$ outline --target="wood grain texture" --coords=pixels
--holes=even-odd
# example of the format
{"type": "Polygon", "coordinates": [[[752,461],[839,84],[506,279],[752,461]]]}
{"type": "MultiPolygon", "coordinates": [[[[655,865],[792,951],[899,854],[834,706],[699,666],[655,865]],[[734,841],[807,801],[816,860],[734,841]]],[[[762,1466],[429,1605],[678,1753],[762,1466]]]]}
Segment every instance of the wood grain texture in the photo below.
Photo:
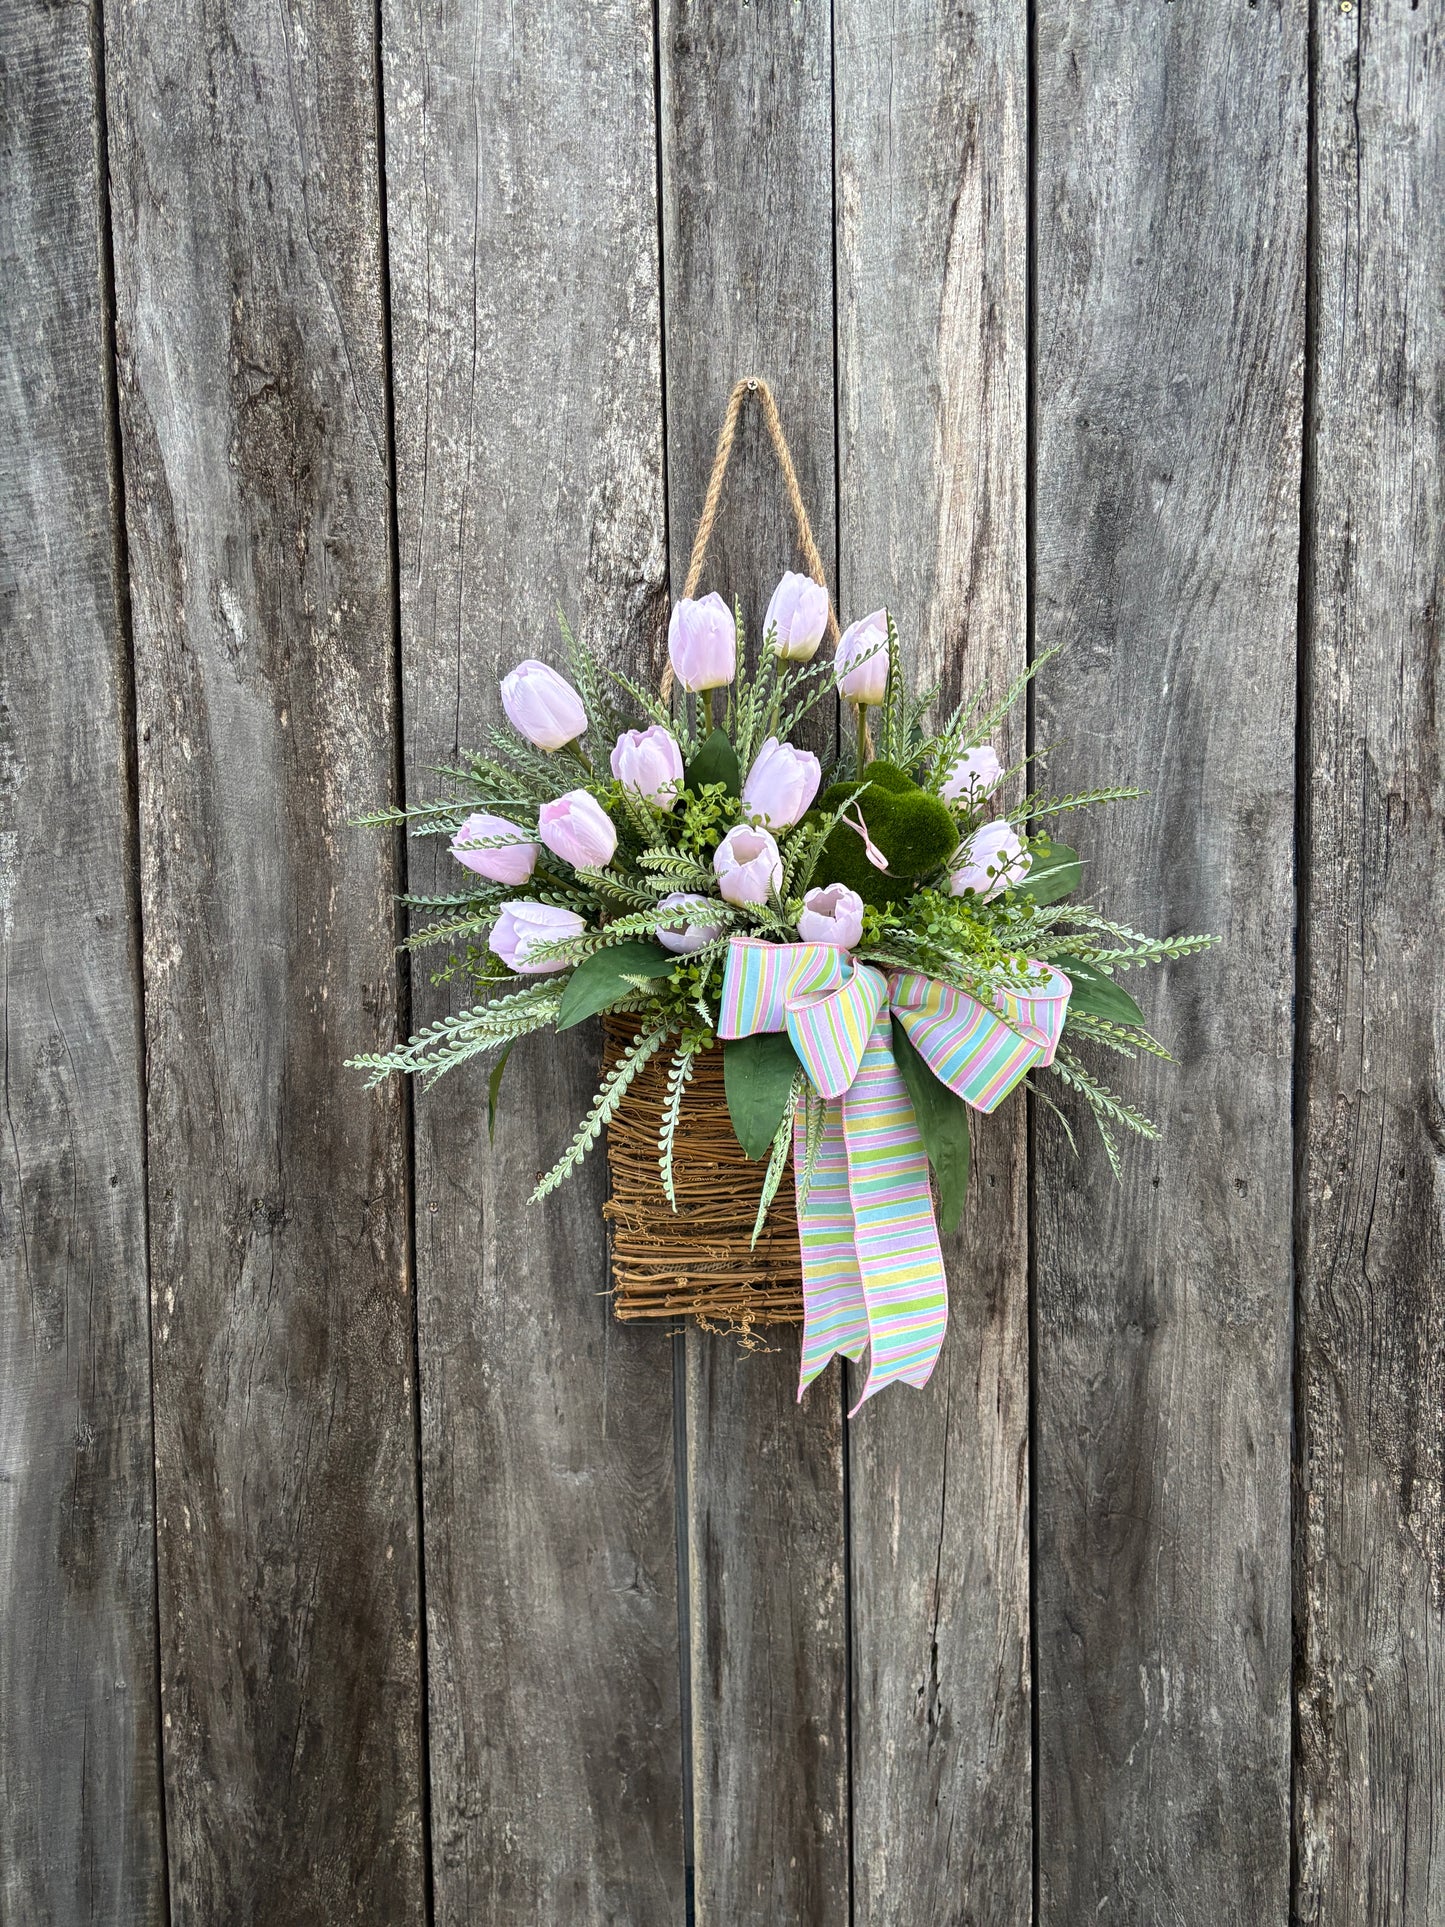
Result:
{"type": "MultiPolygon", "coordinates": [[[[660,124],[668,411],[668,495],[672,574],[680,594],[728,395],[738,377],[759,374],[772,386],[820,553],[831,570],[836,559],[834,418],[832,126],[830,12],[819,0],[772,0],[742,8],[708,8],[689,0],[662,0],[659,16],[660,124]]],[[[791,516],[757,405],[745,405],[700,591],[740,600],[750,635],[760,627],[772,589],[785,569],[799,567],[791,516]]]]}
{"type": "MultiPolygon", "coordinates": [[[[844,1486],[840,1383],[831,1369],[797,1406],[797,1336],[781,1335],[773,1352],[749,1355],[722,1338],[691,1332],[685,1342],[696,1910],[700,1927],[770,1927],[782,1920],[832,1927],[849,1919],[844,1486]]],[[[660,10],[661,122],[671,564],[673,591],[680,594],[726,398],[737,376],[758,373],[773,387],[821,555],[836,570],[830,9],[816,0],[716,8],[665,0],[660,10]]],[[[790,514],[756,408],[745,410],[700,591],[740,598],[750,631],[759,629],[773,584],[796,560],[790,514]]]]}
{"type": "Polygon", "coordinates": [[[106,12],[120,391],[135,630],[147,1017],[163,1705],[172,1916],[177,1921],[417,1921],[423,1914],[418,1581],[402,1095],[364,1095],[342,1061],[395,1033],[394,852],[348,819],[390,786],[395,719],[374,36],[370,14],[344,4],[158,3],[106,12]]]}
{"type": "Polygon", "coordinates": [[[128,704],[105,318],[102,156],[90,8],[79,4],[40,10],[7,4],[0,25],[0,283],[4,290],[0,353],[0,1004],[3,1014],[4,1129],[0,1137],[0,1918],[18,1923],[141,1923],[163,1919],[164,1895],[155,1638],[154,1533],[144,1181],[141,1033],[128,704]]]}
{"type": "Polygon", "coordinates": [[[1320,9],[1316,47],[1314,390],[1305,725],[1308,745],[1297,1406],[1302,1480],[1297,1512],[1298,1740],[1296,1763],[1297,1918],[1313,1927],[1422,1927],[1445,1918],[1445,1631],[1445,1300],[1445,1051],[1440,933],[1445,922],[1445,806],[1437,691],[1445,545],[1445,316],[1445,49],[1439,15],[1391,0],[1347,13],[1320,9]]]}
{"type": "Polygon", "coordinates": [[[1042,7],[1037,44],[1036,206],[1037,646],[1070,645],[1040,676],[1037,727],[1058,790],[1127,779],[1146,785],[1146,801],[1089,819],[1085,879],[1126,923],[1220,933],[1220,953],[1151,975],[1137,991],[1178,1065],[1121,1064],[1111,1078],[1161,1122],[1161,1144],[1129,1147],[1118,1188],[1081,1117],[1079,1162],[1045,1115],[1038,1128],[1036,1428],[1040,1920],[1283,1924],[1289,1901],[1290,1444],[1292,843],[1306,166],[1305,9],[1282,3],[1219,10],[1042,7]]]}
{"type": "MultiPolygon", "coordinates": [[[[671,1343],[664,1334],[617,1325],[609,1315],[601,1207],[605,1175],[601,1150],[545,1205],[528,1205],[530,1188],[564,1148],[600,1076],[599,1026],[520,1044],[502,1087],[494,1146],[486,1139],[486,1065],[462,1071],[417,1102],[417,1182],[436,1916],[439,1922],[678,1922],[684,1907],[671,1343]]],[[[504,19],[478,3],[441,14],[397,1],[385,11],[389,204],[395,352],[407,786],[414,797],[438,791],[428,768],[478,744],[500,715],[496,679],[523,656],[565,664],[554,611],[560,601],[583,640],[605,659],[654,679],[660,666],[665,563],[652,15],[644,0],[528,7],[504,19]]],[[[412,846],[412,887],[447,890],[456,865],[439,842],[412,846]]],[[[417,969],[417,1022],[463,1004],[463,987],[433,989],[417,969]]]]}
{"type": "MultiPolygon", "coordinates": [[[[885,14],[852,0],[837,9],[841,573],[850,615],[886,603],[894,614],[913,675],[943,684],[943,709],[980,684],[997,696],[1026,662],[1025,505],[1028,194],[1026,15],[990,0],[946,12],[916,3],[885,14]]],[[[863,1923],[1027,1922],[1033,1900],[1028,1531],[1028,1285],[1023,1099],[977,1125],[973,1192],[963,1232],[946,1244],[950,1302],[946,1346],[926,1392],[895,1391],[871,1404],[850,1427],[856,1921],[863,1923]]],[[[1025,749],[1021,725],[997,746],[1009,762],[1025,749]]]]}

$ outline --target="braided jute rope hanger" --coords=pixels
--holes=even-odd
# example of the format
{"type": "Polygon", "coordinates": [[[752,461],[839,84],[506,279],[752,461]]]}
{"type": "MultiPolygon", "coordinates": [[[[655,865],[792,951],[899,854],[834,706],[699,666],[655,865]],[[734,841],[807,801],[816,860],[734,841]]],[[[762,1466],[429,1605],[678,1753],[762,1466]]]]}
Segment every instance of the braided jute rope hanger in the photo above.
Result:
{"type": "MultiPolygon", "coordinates": [[[[773,392],[766,380],[755,375],[740,379],[731,391],[717,443],[714,460],[692,549],[682,598],[693,599],[699,584],[718,510],[742,406],[749,394],[759,397],[763,419],[779,463],[787,497],[795,519],[799,551],[808,574],[828,595],[828,637],[836,647],[840,634],[822,559],[813,534],[773,392]]],[[[661,679],[660,690],[664,701],[670,696],[675,678],[670,660],[661,679]]]]}

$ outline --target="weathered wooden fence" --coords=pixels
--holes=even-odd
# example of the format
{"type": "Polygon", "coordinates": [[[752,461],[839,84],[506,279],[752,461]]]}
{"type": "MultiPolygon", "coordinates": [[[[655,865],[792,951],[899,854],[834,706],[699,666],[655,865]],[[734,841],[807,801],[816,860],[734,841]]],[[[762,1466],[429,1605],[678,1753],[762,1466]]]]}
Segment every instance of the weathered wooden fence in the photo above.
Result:
{"type": "MultiPolygon", "coordinates": [[[[0,1137],[0,1910],[7,1922],[713,1923],[1367,1924],[1445,1922],[1445,1058],[1439,680],[1445,240],[1445,21],[1439,0],[1014,1],[384,0],[6,0],[3,62],[4,1130],[0,1137]],[[489,1151],[479,1078],[365,1097],[342,1060],[445,1008],[446,993],[398,965],[395,891],[435,866],[348,821],[474,740],[495,712],[498,668],[550,644],[559,599],[610,657],[653,677],[727,389],[750,370],[774,383],[846,614],[888,601],[921,661],[952,689],[1067,643],[1039,676],[1032,725],[1066,788],[1136,773],[1150,798],[1094,831],[1095,870],[1126,918],[1224,933],[1224,949],[1163,977],[1157,1011],[1182,1065],[1137,1085],[1168,1134],[1132,1155],[1126,1186],[1014,1107],[995,1120],[952,1266],[952,1330],[930,1390],[891,1393],[848,1428],[836,1378],[793,1406],[794,1359],[609,1321],[596,1166],[544,1209],[523,1202],[591,1086],[596,1036],[531,1055],[489,1151]]],[[[750,432],[715,547],[716,579],[757,610],[791,543],[768,453],[750,432]]]]}

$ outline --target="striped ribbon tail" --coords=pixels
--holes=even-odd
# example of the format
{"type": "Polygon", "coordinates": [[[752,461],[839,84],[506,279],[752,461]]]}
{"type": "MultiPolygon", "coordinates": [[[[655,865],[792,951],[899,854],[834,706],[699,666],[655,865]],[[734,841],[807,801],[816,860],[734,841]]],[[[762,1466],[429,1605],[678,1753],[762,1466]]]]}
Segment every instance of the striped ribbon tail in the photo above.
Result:
{"type": "Polygon", "coordinates": [[[893,1057],[886,979],[868,965],[854,965],[847,979],[835,988],[807,989],[790,979],[786,997],[788,1033],[814,1087],[828,1100],[824,1145],[826,1177],[820,1192],[816,1166],[813,1185],[798,1209],[804,1280],[805,1334],[799,1396],[837,1350],[858,1361],[865,1338],[870,1351],[868,1377],[857,1406],[896,1378],[922,1386],[936,1361],[946,1322],[946,1288],[924,1149],[909,1094],[893,1057]]]}
{"type": "Polygon", "coordinates": [[[869,1318],[854,1242],[855,1229],[841,1104],[827,1103],[823,1131],[806,1197],[802,1196],[806,1154],[805,1110],[800,1106],[794,1125],[794,1170],[799,1194],[798,1223],[803,1275],[804,1316],[798,1399],[838,1352],[859,1363],[869,1343],[869,1318]]]}
{"type": "Polygon", "coordinates": [[[880,1011],[856,1077],[841,1102],[857,1270],[861,1276],[871,1347],[867,1381],[850,1417],[872,1396],[896,1379],[921,1388],[929,1379],[943,1342],[947,1318],[946,1280],[929,1182],[927,1159],[912,1103],[892,1051],[889,1013],[886,1004],[880,1011]]]}

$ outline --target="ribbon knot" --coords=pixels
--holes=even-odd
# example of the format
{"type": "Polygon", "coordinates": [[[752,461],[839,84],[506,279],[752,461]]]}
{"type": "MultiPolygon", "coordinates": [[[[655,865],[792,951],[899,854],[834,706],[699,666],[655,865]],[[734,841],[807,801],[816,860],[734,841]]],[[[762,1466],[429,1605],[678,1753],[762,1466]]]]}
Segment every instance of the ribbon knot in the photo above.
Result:
{"type": "Polygon", "coordinates": [[[851,975],[831,989],[796,988],[790,978],[784,993],[785,1022],[790,1039],[816,1090],[827,1099],[840,1098],[854,1083],[877,1019],[887,999],[887,981],[881,972],[869,966],[854,966],[851,975]]]}
{"type": "Polygon", "coordinates": [[[815,943],[774,944],[735,936],[728,947],[718,1030],[724,1040],[785,1028],[811,1083],[827,1103],[811,1184],[804,1198],[805,1128],[801,1107],[794,1121],[794,1161],[803,1274],[804,1326],[798,1397],[838,1351],[858,1362],[869,1352],[868,1376],[854,1411],[894,1378],[921,1387],[933,1371],[948,1317],[946,1283],[922,1136],[891,1045],[894,1016],[934,1075],[976,1110],[991,1112],[1034,1064],[1050,1062],[1062,1031],[1071,985],[1063,974],[1038,963],[1037,987],[999,993],[991,1008],[953,986],[911,971],[885,974],[833,947],[815,943]]]}

